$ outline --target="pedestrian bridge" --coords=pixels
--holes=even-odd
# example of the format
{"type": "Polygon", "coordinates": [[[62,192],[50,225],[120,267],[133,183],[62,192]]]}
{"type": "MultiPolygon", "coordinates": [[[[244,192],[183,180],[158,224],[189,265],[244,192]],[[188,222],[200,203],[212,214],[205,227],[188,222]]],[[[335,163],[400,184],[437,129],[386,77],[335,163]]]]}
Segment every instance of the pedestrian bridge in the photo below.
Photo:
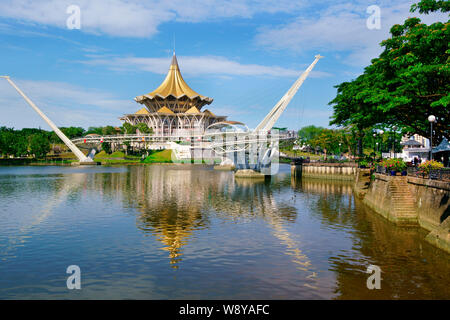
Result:
{"type": "Polygon", "coordinates": [[[278,141],[285,139],[292,139],[288,135],[274,131],[272,128],[319,60],[323,57],[317,54],[313,62],[297,80],[254,130],[249,130],[244,124],[226,122],[216,123],[210,126],[203,135],[172,135],[134,134],[99,136],[88,136],[70,140],[17,86],[8,76],[0,76],[6,79],[25,100],[46,122],[77,157],[82,162],[92,162],[95,150],[91,151],[88,157],[77,146],[91,147],[106,142],[114,144],[121,144],[128,142],[135,144],[163,145],[178,141],[186,141],[190,143],[192,148],[208,148],[228,162],[232,160],[235,164],[242,154],[244,155],[244,168],[249,164],[248,157],[256,152],[257,169],[261,167],[261,164],[267,165],[272,157],[278,152],[278,141]]]}

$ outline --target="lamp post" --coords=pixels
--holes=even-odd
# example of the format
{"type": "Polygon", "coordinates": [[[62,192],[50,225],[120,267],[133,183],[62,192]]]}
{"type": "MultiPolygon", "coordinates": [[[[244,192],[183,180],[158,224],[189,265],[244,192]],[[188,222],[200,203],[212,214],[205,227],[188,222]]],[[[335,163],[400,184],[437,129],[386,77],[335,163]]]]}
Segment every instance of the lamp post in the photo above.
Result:
{"type": "Polygon", "coordinates": [[[293,146],[294,152],[294,156],[296,159],[297,155],[297,148],[298,142],[296,139],[294,142],[294,148],[293,146]]]}
{"type": "Polygon", "coordinates": [[[395,159],[395,145],[396,131],[398,128],[397,126],[393,126],[392,128],[393,130],[393,134],[392,149],[393,156],[395,159]]]}
{"type": "Polygon", "coordinates": [[[376,157],[376,146],[377,144],[376,139],[377,133],[375,132],[373,133],[374,141],[374,146],[373,144],[374,148],[374,153],[373,151],[374,155],[374,161],[376,157]]]}
{"type": "Polygon", "coordinates": [[[432,150],[433,128],[433,124],[436,120],[436,117],[434,115],[430,115],[428,118],[428,120],[430,123],[430,160],[433,160],[432,150]]]}
{"type": "Polygon", "coordinates": [[[383,149],[382,146],[383,138],[384,130],[380,130],[379,133],[381,137],[380,148],[380,153],[381,159],[383,158],[382,153],[383,149]]]}

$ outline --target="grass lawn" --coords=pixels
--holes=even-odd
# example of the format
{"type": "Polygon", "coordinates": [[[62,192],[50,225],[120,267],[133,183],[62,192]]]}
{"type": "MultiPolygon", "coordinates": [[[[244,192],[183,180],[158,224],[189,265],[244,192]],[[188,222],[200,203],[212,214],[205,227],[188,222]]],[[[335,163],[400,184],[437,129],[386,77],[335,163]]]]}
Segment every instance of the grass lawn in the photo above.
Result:
{"type": "Polygon", "coordinates": [[[301,157],[299,156],[306,158],[306,157],[310,157],[311,160],[320,160],[322,156],[316,154],[304,152],[299,151],[295,152],[292,150],[279,150],[282,152],[292,157],[301,157]]]}
{"type": "Polygon", "coordinates": [[[135,163],[139,163],[140,161],[140,157],[138,156],[126,155],[124,152],[120,151],[113,152],[112,154],[108,154],[103,151],[102,151],[95,155],[94,161],[102,162],[102,164],[122,164],[135,163]]]}
{"type": "Polygon", "coordinates": [[[152,153],[146,158],[141,162],[144,163],[172,163],[172,150],[168,149],[167,149],[160,151],[156,151],[152,153]]]}
{"type": "Polygon", "coordinates": [[[108,154],[104,151],[102,151],[95,155],[95,160],[106,159],[104,158],[108,159],[121,158],[125,158],[127,157],[124,152],[120,151],[117,151],[111,154],[108,154]]]}

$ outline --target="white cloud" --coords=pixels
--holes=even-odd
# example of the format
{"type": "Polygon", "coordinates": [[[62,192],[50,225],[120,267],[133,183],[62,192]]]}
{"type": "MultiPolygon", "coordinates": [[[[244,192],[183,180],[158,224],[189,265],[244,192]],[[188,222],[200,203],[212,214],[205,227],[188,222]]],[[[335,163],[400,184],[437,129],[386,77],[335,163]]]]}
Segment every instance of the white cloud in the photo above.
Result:
{"type": "Polygon", "coordinates": [[[249,18],[258,13],[293,12],[302,6],[302,1],[279,0],[275,3],[265,0],[195,0],[189,1],[181,0],[159,1],[123,0],[31,0],[1,0],[0,5],[0,17],[16,19],[24,22],[66,28],[66,21],[69,16],[66,12],[67,7],[75,3],[81,10],[81,31],[86,32],[128,37],[149,37],[155,34],[160,24],[170,21],[195,22],[216,21],[217,19],[234,17],[249,18]]]}
{"type": "MultiPolygon", "coordinates": [[[[315,16],[299,16],[294,20],[282,26],[273,28],[266,26],[261,28],[255,39],[257,44],[271,50],[290,50],[296,52],[303,52],[314,51],[318,53],[339,52],[346,54],[344,60],[347,64],[356,65],[366,65],[381,52],[380,42],[388,37],[391,26],[402,22],[407,18],[418,14],[409,12],[412,2],[407,0],[393,2],[389,1],[378,1],[381,11],[381,29],[370,30],[365,26],[369,15],[366,11],[368,6],[372,4],[365,1],[358,1],[354,3],[346,3],[331,5],[315,16]]],[[[433,14],[420,17],[426,24],[437,20],[448,20],[444,14],[433,14]]]]}
{"type": "MultiPolygon", "coordinates": [[[[277,66],[267,66],[255,64],[243,64],[224,57],[216,56],[182,56],[177,58],[179,62],[180,68],[183,74],[196,75],[243,76],[264,76],[287,77],[298,77],[302,71],[284,68],[277,66]]],[[[90,56],[89,60],[81,61],[85,64],[97,66],[106,66],[112,70],[121,71],[137,70],[161,74],[166,74],[170,63],[170,59],[166,58],[136,57],[119,57],[97,56],[90,56]]],[[[318,78],[332,76],[328,73],[319,71],[313,71],[310,76],[318,78]]]]}
{"type": "MultiPolygon", "coordinates": [[[[23,80],[19,80],[13,79],[17,84],[34,103],[58,126],[80,126],[84,127],[109,124],[120,124],[118,117],[125,113],[135,112],[139,107],[132,99],[127,100],[121,99],[109,92],[71,85],[66,83],[58,82],[23,80]]],[[[1,125],[13,127],[37,127],[48,128],[47,124],[33,111],[19,94],[4,80],[0,82],[0,101],[1,125]]]]}

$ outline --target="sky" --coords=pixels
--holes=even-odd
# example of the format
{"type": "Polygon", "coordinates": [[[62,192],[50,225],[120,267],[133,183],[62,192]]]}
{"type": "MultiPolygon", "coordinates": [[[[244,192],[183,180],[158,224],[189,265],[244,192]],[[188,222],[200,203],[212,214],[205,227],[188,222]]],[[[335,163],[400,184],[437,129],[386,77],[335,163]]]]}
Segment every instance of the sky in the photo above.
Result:
{"type": "MultiPolygon", "coordinates": [[[[424,16],[408,12],[414,1],[398,0],[394,1],[288,0],[267,1],[261,0],[188,0],[154,1],[130,0],[0,0],[0,75],[7,75],[59,126],[91,126],[120,125],[119,116],[138,111],[142,106],[133,100],[137,96],[151,92],[162,82],[169,67],[172,54],[175,50],[183,77],[190,87],[200,94],[213,98],[213,103],[208,107],[213,113],[246,123],[252,129],[258,124],[301,74],[313,61],[316,54],[324,55],[275,125],[295,130],[308,125],[328,127],[333,108],[327,104],[336,96],[335,85],[356,78],[381,51],[380,42],[388,37],[390,27],[412,16],[418,16],[426,23],[448,20],[442,13],[424,16]],[[374,5],[379,7],[379,29],[373,22],[375,12],[370,9],[374,5]]],[[[0,125],[18,129],[26,127],[49,129],[47,125],[4,79],[0,79],[0,125]]]]}

